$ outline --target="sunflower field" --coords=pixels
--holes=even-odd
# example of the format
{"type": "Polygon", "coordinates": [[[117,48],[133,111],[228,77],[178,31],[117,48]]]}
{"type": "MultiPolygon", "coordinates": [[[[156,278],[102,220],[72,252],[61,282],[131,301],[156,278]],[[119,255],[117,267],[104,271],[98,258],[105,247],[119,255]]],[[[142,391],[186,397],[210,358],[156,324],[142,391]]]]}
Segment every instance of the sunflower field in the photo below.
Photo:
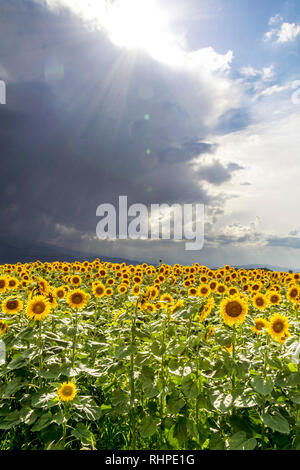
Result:
{"type": "Polygon", "coordinates": [[[300,274],[259,270],[234,269],[229,266],[213,270],[196,263],[190,266],[160,264],[157,268],[145,263],[139,266],[96,261],[74,262],[32,263],[0,266],[0,450],[82,449],[101,450],[164,449],[185,450],[265,450],[300,449],[300,343],[299,338],[300,274]]]}

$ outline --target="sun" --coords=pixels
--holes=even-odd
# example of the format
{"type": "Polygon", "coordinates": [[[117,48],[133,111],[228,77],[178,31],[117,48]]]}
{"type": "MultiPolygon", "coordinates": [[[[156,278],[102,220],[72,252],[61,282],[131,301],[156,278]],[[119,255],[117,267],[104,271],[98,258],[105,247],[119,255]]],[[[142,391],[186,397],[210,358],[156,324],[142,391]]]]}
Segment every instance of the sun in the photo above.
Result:
{"type": "Polygon", "coordinates": [[[111,4],[107,11],[102,23],[110,40],[118,47],[130,49],[142,49],[146,51],[156,60],[172,65],[180,65],[183,59],[182,48],[179,43],[178,36],[173,35],[170,29],[170,22],[168,12],[159,6],[157,0],[117,0],[111,4]]]}

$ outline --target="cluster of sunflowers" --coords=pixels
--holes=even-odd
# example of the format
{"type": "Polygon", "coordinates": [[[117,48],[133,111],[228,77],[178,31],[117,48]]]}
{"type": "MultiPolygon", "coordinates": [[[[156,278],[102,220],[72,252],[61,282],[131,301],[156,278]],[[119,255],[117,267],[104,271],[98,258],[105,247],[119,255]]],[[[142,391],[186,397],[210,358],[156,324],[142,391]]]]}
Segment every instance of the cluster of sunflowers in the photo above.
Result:
{"type": "MultiPolygon", "coordinates": [[[[83,309],[91,298],[98,299],[115,296],[133,296],[139,299],[139,306],[142,311],[154,314],[167,308],[172,322],[172,314],[185,306],[184,298],[191,297],[206,300],[199,315],[199,321],[203,322],[217,306],[225,324],[230,326],[244,322],[250,307],[252,312],[266,313],[253,318],[254,322],[252,329],[256,334],[262,334],[266,332],[282,344],[290,336],[288,318],[278,312],[269,317],[270,307],[280,306],[284,301],[288,301],[296,312],[300,307],[300,274],[259,270],[234,269],[227,265],[223,268],[212,270],[196,263],[192,266],[182,266],[178,264],[171,266],[164,264],[158,267],[150,266],[145,263],[137,266],[104,262],[98,259],[93,262],[76,263],[42,263],[38,261],[34,263],[11,265],[7,264],[0,267],[0,289],[2,312],[7,315],[17,314],[25,310],[27,317],[36,321],[45,319],[60,302],[75,311],[83,309]],[[24,309],[24,297],[27,303],[24,309]],[[219,301],[218,307],[215,301],[219,301]]],[[[4,333],[8,326],[2,319],[0,325],[0,334],[4,333]]]]}
{"type": "MultiPolygon", "coordinates": [[[[43,263],[39,261],[31,263],[0,266],[0,340],[5,341],[10,333],[36,327],[37,335],[41,344],[42,340],[41,327],[46,337],[47,330],[55,332],[55,322],[59,323],[59,318],[70,320],[77,329],[77,319],[90,328],[102,328],[102,332],[116,325],[125,331],[130,322],[142,324],[153,325],[162,318],[168,318],[163,328],[173,325],[179,340],[192,334],[197,338],[197,329],[204,332],[204,343],[208,348],[217,330],[234,331],[245,326],[254,342],[263,340],[265,345],[273,339],[273,346],[282,352],[282,348],[292,337],[299,338],[298,315],[300,304],[300,273],[274,272],[261,269],[251,270],[233,268],[228,265],[218,269],[211,269],[196,263],[191,266],[161,264],[155,267],[146,263],[137,266],[118,263],[102,262],[97,258],[94,262],[63,262],[43,263]],[[86,312],[93,316],[94,326],[90,326],[92,317],[85,317],[86,312]],[[190,307],[193,316],[187,317],[185,313],[190,307]],[[179,330],[184,321],[188,329],[179,330]],[[99,321],[102,312],[108,312],[106,321],[104,313],[99,321]],[[124,320],[126,310],[129,316],[124,320]]],[[[79,396],[76,381],[66,375],[66,379],[57,384],[56,397],[61,402],[73,402],[79,396]]],[[[230,342],[221,345],[224,351],[234,357],[236,346],[230,342]]],[[[76,365],[76,334],[72,348],[72,366],[76,365]]],[[[92,364],[101,366],[101,359],[93,355],[92,364]]],[[[116,328],[121,346],[126,349],[127,345],[116,328]]],[[[93,333],[92,340],[97,341],[97,333],[93,333]]],[[[135,337],[134,331],[130,337],[132,342],[135,337]]]]}

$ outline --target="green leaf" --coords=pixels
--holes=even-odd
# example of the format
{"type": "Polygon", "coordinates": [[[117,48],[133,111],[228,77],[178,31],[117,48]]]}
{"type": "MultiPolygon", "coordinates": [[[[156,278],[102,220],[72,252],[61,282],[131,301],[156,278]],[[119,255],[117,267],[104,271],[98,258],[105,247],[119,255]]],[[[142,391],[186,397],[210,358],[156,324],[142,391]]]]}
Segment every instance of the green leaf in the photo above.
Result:
{"type": "Polygon", "coordinates": [[[31,431],[40,431],[50,425],[52,421],[52,417],[51,414],[47,413],[44,413],[33,426],[31,429],[31,431]]]}
{"type": "Polygon", "coordinates": [[[214,407],[219,411],[222,413],[225,413],[232,408],[233,400],[233,398],[231,394],[227,394],[220,393],[220,394],[212,396],[211,397],[211,402],[214,407]]]}
{"type": "Polygon", "coordinates": [[[142,437],[145,438],[151,437],[157,430],[160,419],[156,417],[153,417],[149,415],[145,415],[147,416],[144,416],[141,422],[139,430],[142,437]]]}
{"type": "Polygon", "coordinates": [[[86,445],[90,445],[92,441],[92,434],[88,429],[83,423],[78,423],[75,428],[75,429],[72,430],[72,435],[78,439],[79,441],[80,439],[81,444],[86,445]]]}
{"type": "Polygon", "coordinates": [[[251,381],[251,385],[256,392],[262,395],[267,395],[272,392],[273,388],[274,388],[274,384],[273,380],[269,379],[263,379],[262,377],[256,376],[251,381]]]}
{"type": "Polygon", "coordinates": [[[182,385],[182,389],[184,393],[187,398],[193,399],[197,397],[199,393],[197,385],[190,375],[183,377],[182,385]]]}
{"type": "Polygon", "coordinates": [[[39,415],[37,411],[30,408],[31,407],[25,406],[20,411],[20,421],[27,425],[31,425],[35,422],[39,415]]]}
{"type": "Polygon", "coordinates": [[[166,347],[163,343],[163,345],[157,341],[154,341],[151,346],[151,351],[155,356],[160,357],[163,355],[166,350],[166,347]]]}
{"type": "Polygon", "coordinates": [[[25,366],[28,362],[25,358],[21,357],[16,357],[18,358],[13,359],[7,366],[8,369],[12,370],[19,369],[25,366]]]}
{"type": "Polygon", "coordinates": [[[266,426],[271,428],[272,430],[277,431],[284,434],[288,434],[289,432],[289,424],[287,420],[280,414],[277,412],[272,415],[270,414],[264,414],[262,418],[263,422],[266,426]]]}
{"type": "Polygon", "coordinates": [[[243,431],[242,431],[235,433],[231,438],[229,444],[229,449],[232,450],[252,450],[256,447],[257,443],[256,439],[252,438],[251,439],[247,439],[246,433],[243,431]]]}
{"type": "Polygon", "coordinates": [[[40,391],[35,393],[32,397],[31,404],[34,408],[48,408],[57,405],[57,403],[52,400],[57,396],[57,392],[52,392],[50,393],[44,389],[40,391]]]}
{"type": "Polygon", "coordinates": [[[291,394],[290,397],[290,398],[294,403],[299,404],[300,404],[300,393],[293,393],[295,394],[291,394]]]}
{"type": "Polygon", "coordinates": [[[173,434],[173,435],[178,441],[180,445],[184,445],[187,439],[187,427],[186,418],[184,417],[179,417],[174,427],[173,434]]]}
{"type": "Polygon", "coordinates": [[[215,333],[214,337],[217,343],[222,346],[227,346],[227,345],[232,343],[232,333],[230,333],[226,331],[220,331],[215,333]]]}
{"type": "Polygon", "coordinates": [[[167,397],[167,408],[170,413],[175,414],[179,412],[183,407],[185,405],[185,401],[179,396],[180,395],[175,393],[169,397],[167,397]]]}
{"type": "Polygon", "coordinates": [[[159,395],[159,391],[158,388],[150,383],[145,383],[147,384],[143,384],[143,389],[145,396],[146,397],[150,399],[155,397],[159,395]]]}
{"type": "Polygon", "coordinates": [[[7,416],[5,418],[0,424],[0,429],[10,429],[20,424],[20,412],[16,410],[12,412],[7,416]]]}
{"type": "Polygon", "coordinates": [[[240,395],[234,399],[234,406],[238,408],[249,408],[253,407],[257,405],[257,401],[255,397],[256,396],[248,396],[240,395]]]}
{"type": "Polygon", "coordinates": [[[101,415],[101,411],[100,407],[96,405],[96,403],[92,400],[85,400],[83,398],[81,403],[73,403],[73,407],[79,411],[81,413],[77,413],[78,416],[82,419],[82,418],[93,421],[99,419],[101,415]]]}
{"type": "Polygon", "coordinates": [[[18,377],[17,377],[7,384],[3,385],[0,390],[0,396],[3,398],[7,398],[13,395],[14,393],[27,384],[22,378],[18,377]]]}

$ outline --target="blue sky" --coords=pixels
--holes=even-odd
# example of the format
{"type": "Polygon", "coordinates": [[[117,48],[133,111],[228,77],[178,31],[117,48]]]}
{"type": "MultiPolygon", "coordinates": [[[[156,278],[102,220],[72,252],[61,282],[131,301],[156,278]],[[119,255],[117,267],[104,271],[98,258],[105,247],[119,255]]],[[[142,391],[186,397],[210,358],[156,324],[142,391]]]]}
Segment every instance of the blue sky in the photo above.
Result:
{"type": "Polygon", "coordinates": [[[120,0],[124,9],[105,17],[104,1],[66,0],[2,0],[0,7],[0,78],[7,84],[7,104],[0,107],[0,130],[3,184],[0,189],[0,213],[4,239],[65,246],[88,253],[152,261],[162,257],[168,263],[200,261],[210,266],[229,264],[236,265],[257,263],[300,268],[300,224],[298,220],[300,124],[300,5],[299,1],[201,0],[120,0]],[[184,244],[171,242],[133,241],[98,241],[95,235],[97,206],[102,203],[114,203],[125,193],[131,203],[204,203],[206,211],[205,239],[204,248],[198,253],[184,251],[184,244]]]}

